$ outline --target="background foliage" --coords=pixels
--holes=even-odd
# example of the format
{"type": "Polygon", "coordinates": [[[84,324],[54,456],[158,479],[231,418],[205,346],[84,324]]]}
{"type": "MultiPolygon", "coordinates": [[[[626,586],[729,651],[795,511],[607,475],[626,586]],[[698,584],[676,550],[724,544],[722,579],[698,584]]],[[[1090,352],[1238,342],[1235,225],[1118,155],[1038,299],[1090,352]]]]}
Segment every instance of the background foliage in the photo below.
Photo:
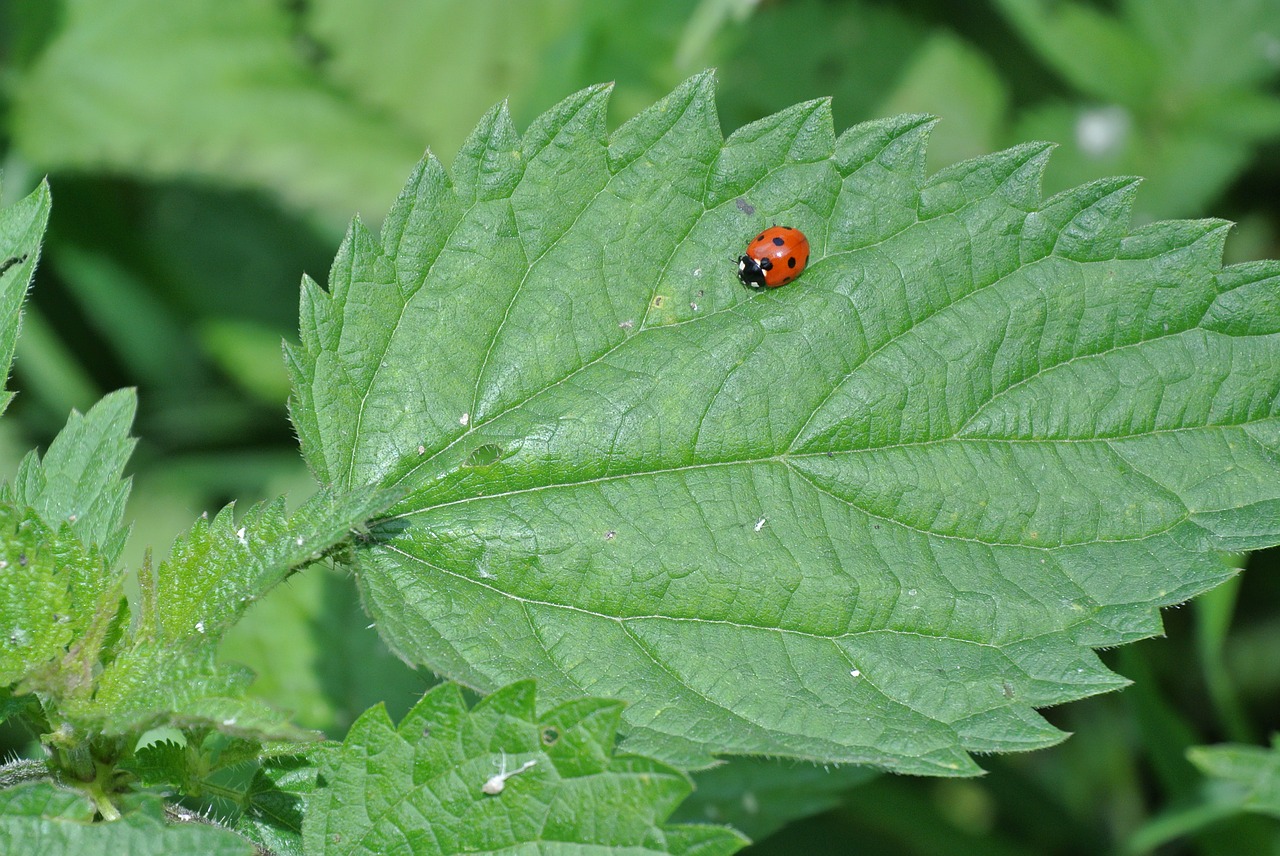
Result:
{"type": "MultiPolygon", "coordinates": [[[[506,97],[520,127],[568,93],[601,79],[618,81],[609,109],[615,126],[701,67],[718,66],[718,108],[726,131],[804,99],[832,95],[837,129],[874,116],[921,110],[943,117],[929,151],[931,168],[1032,138],[1060,143],[1045,179],[1048,192],[1117,173],[1145,176],[1134,221],[1214,215],[1237,221],[1227,261],[1280,255],[1280,5],[1268,0],[1121,0],[1094,3],[1009,0],[861,2],[710,0],[545,0],[456,2],[193,0],[178,10],[160,0],[0,0],[0,151],[5,205],[22,197],[48,172],[57,202],[17,354],[17,397],[0,435],[6,474],[29,446],[46,444],[73,406],[85,412],[102,394],[125,385],[140,388],[129,563],[137,566],[143,544],[165,544],[201,511],[289,492],[297,504],[311,488],[282,408],[288,387],[278,341],[296,336],[297,282],[303,270],[322,282],[350,212],[376,226],[425,146],[448,162],[487,107],[506,97]]],[[[1243,576],[1166,618],[1170,636],[1116,651],[1107,664],[1137,683],[1126,691],[1046,712],[1055,725],[1079,734],[1053,751],[985,759],[993,774],[980,781],[846,780],[815,799],[828,813],[787,827],[757,847],[781,851],[856,836],[865,853],[1064,853],[1164,846],[1167,852],[1262,852],[1276,844],[1273,820],[1224,811],[1211,823],[1184,822],[1184,809],[1234,798],[1185,758],[1186,747],[1226,740],[1262,745],[1278,722],[1280,622],[1273,557],[1263,553],[1243,576]]],[[[254,691],[339,739],[360,711],[382,699],[398,721],[432,679],[401,666],[368,629],[349,580],[313,568],[253,608],[221,653],[258,671],[254,691]]],[[[768,775],[746,770],[730,801],[716,802],[714,778],[684,819],[723,817],[756,837],[778,828],[768,775]]]]}

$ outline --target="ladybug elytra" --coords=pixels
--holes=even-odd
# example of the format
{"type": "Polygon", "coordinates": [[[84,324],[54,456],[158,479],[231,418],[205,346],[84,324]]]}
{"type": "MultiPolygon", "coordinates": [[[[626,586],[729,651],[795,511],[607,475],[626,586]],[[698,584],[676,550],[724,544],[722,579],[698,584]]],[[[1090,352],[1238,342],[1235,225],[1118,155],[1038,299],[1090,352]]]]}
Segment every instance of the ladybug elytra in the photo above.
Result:
{"type": "Polygon", "coordinates": [[[801,274],[809,261],[810,247],[808,240],[802,232],[789,226],[773,226],[761,232],[747,247],[746,252],[739,258],[738,275],[743,284],[752,288],[776,288],[791,282],[801,274]]]}

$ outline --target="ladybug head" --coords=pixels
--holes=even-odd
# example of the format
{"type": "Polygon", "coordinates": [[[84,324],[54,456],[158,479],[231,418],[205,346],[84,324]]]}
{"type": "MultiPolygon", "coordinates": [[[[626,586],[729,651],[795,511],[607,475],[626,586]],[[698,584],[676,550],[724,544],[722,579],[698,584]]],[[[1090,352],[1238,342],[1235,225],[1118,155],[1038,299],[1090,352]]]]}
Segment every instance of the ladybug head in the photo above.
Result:
{"type": "Polygon", "coordinates": [[[773,266],[769,259],[757,260],[747,255],[739,256],[738,273],[740,281],[746,286],[758,289],[765,286],[766,271],[773,266]]]}

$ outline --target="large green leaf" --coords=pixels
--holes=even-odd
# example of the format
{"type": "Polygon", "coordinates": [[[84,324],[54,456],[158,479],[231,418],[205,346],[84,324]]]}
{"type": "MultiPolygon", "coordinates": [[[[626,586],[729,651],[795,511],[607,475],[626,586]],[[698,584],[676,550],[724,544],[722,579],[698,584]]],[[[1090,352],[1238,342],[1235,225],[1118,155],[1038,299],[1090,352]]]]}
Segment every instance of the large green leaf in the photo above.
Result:
{"type": "Polygon", "coordinates": [[[721,138],[710,75],[700,75],[610,136],[603,125],[607,87],[584,89],[517,135],[502,107],[488,113],[448,173],[430,158],[413,175],[377,239],[357,221],[334,262],[328,290],[305,281],[292,413],[311,467],[326,484],[394,483],[411,492],[355,554],[366,603],[388,641],[406,657],[483,689],[531,674],[552,701],[588,693],[626,699],[630,746],[685,764],[708,762],[710,753],[770,753],[954,776],[978,771],[968,753],[1033,749],[1062,739],[1034,710],[1124,685],[1091,651],[1160,632],[1159,607],[1184,600],[1228,575],[1212,550],[1257,548],[1280,540],[1276,397],[1280,384],[1275,262],[1221,269],[1222,221],[1172,222],[1127,229],[1136,179],[1103,180],[1042,200],[1037,186],[1050,146],[1034,143],[923,175],[928,118],[909,115],[860,125],[836,138],[826,101],[804,103],[721,138]],[[813,242],[813,265],[794,286],[759,294],[738,285],[733,260],[751,234],[774,221],[801,227],[813,242]]]}
{"type": "Polygon", "coordinates": [[[397,726],[379,704],[356,721],[343,745],[321,765],[324,786],[308,794],[303,829],[304,851],[315,854],[430,854],[532,852],[555,854],[615,853],[729,855],[747,843],[731,829],[706,825],[666,825],[665,819],[692,788],[682,773],[643,757],[614,754],[621,704],[607,699],[581,699],[538,713],[533,682],[520,682],[498,691],[469,710],[457,686],[445,683],[429,692],[397,726]]]}

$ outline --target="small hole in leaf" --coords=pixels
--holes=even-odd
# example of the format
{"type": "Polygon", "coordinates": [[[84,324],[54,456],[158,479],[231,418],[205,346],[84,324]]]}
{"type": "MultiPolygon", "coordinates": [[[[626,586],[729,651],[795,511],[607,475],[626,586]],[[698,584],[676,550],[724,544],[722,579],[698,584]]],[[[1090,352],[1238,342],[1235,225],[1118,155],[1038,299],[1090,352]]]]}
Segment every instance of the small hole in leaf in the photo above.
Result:
{"type": "Polygon", "coordinates": [[[558,740],[560,735],[558,730],[553,727],[545,727],[541,733],[541,739],[543,744],[547,746],[554,745],[558,740]]]}

